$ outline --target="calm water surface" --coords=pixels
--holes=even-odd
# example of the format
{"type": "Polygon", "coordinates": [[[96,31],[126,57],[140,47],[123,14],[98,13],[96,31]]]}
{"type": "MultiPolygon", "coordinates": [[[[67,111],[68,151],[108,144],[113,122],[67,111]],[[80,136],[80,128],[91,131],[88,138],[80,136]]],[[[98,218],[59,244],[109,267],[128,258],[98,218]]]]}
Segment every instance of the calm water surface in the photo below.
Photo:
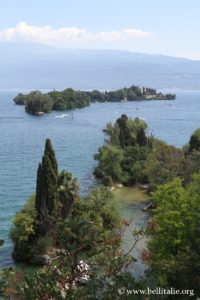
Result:
{"type": "Polygon", "coordinates": [[[20,209],[29,195],[35,190],[36,170],[43,153],[45,138],[51,138],[58,160],[59,168],[68,170],[77,176],[80,181],[82,194],[86,193],[90,187],[94,186],[95,182],[92,173],[95,163],[93,159],[93,155],[102,144],[104,139],[102,130],[107,122],[116,120],[123,112],[130,117],[138,117],[143,118],[149,123],[149,132],[166,141],[177,146],[182,146],[187,142],[192,132],[198,127],[200,127],[200,91],[185,91],[177,93],[177,99],[174,101],[156,101],[94,104],[89,107],[65,113],[55,112],[49,114],[42,117],[36,117],[26,114],[23,106],[14,105],[12,100],[16,93],[14,92],[0,92],[0,169],[1,173],[0,180],[0,239],[4,239],[5,243],[0,252],[0,267],[8,265],[12,262],[10,254],[12,250],[12,245],[8,235],[11,224],[11,220],[16,211],[20,209]]]}

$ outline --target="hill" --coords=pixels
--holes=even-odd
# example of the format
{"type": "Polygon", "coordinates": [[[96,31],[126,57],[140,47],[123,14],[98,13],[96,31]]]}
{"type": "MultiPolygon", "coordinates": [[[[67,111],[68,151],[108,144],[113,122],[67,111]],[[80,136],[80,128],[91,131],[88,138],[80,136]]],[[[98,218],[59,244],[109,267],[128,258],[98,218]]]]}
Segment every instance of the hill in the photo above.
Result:
{"type": "Polygon", "coordinates": [[[63,89],[67,87],[71,87],[75,89],[90,90],[90,89],[109,90],[120,88],[123,86],[129,86],[133,84],[153,87],[157,89],[199,89],[200,85],[200,61],[194,61],[183,58],[178,58],[160,55],[155,55],[113,50],[82,50],[55,48],[33,43],[10,43],[0,42],[0,89],[26,89],[30,90],[35,89],[45,89],[49,90],[56,89],[63,89]]]}

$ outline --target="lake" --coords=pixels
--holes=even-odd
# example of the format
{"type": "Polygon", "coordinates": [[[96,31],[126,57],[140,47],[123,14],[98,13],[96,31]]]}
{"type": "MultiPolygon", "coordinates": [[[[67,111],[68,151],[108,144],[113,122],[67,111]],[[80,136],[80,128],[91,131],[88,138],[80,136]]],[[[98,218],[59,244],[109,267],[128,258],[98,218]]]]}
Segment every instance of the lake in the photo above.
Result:
{"type": "Polygon", "coordinates": [[[174,101],[152,101],[93,104],[89,107],[68,112],[55,112],[39,117],[29,115],[24,111],[24,107],[15,105],[12,100],[17,92],[0,92],[0,168],[1,172],[0,181],[0,239],[4,239],[5,243],[0,252],[0,267],[10,265],[12,262],[11,258],[12,244],[9,238],[9,231],[13,215],[19,210],[29,195],[35,191],[35,186],[37,166],[43,154],[45,139],[51,138],[56,153],[60,170],[65,169],[73,173],[79,179],[81,186],[81,193],[86,194],[89,189],[96,184],[92,174],[95,163],[93,159],[93,155],[102,144],[104,140],[104,135],[102,131],[108,121],[115,121],[123,112],[130,117],[140,117],[147,121],[149,125],[149,132],[173,145],[182,146],[188,141],[191,134],[200,124],[200,91],[182,91],[177,93],[177,99],[174,101]]]}

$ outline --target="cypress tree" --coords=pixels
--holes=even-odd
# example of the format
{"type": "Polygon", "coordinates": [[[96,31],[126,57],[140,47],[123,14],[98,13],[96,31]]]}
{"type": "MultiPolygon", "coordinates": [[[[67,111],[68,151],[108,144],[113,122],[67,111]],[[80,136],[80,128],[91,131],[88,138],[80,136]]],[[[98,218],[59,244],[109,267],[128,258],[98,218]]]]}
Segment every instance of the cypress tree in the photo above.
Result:
{"type": "Polygon", "coordinates": [[[57,177],[58,175],[58,167],[56,158],[55,154],[55,150],[54,152],[51,142],[51,140],[50,139],[46,139],[45,148],[44,155],[48,156],[50,160],[51,164],[52,167],[56,175],[57,177]]]}
{"type": "Polygon", "coordinates": [[[42,180],[44,185],[43,190],[43,194],[46,201],[47,206],[47,210],[49,215],[54,215],[52,214],[56,213],[58,198],[57,194],[58,190],[58,178],[56,173],[55,172],[53,167],[49,156],[48,155],[44,155],[42,160],[43,174],[43,180],[42,180]]]}
{"type": "Polygon", "coordinates": [[[46,141],[44,155],[42,159],[42,164],[40,163],[38,167],[37,178],[35,205],[37,212],[37,217],[39,222],[38,226],[39,232],[43,235],[50,229],[53,218],[57,216],[58,210],[58,168],[54,150],[53,150],[51,142],[48,138],[46,141]]]}
{"type": "Polygon", "coordinates": [[[36,210],[38,214],[38,217],[39,221],[43,220],[47,210],[46,203],[44,196],[44,192],[43,187],[44,187],[43,178],[43,170],[42,165],[40,162],[38,167],[37,174],[37,178],[36,189],[35,206],[36,210]]]}
{"type": "Polygon", "coordinates": [[[126,133],[127,129],[127,125],[128,117],[124,114],[122,115],[121,116],[121,117],[116,120],[118,121],[116,121],[120,129],[119,135],[119,139],[121,147],[124,148],[126,145],[127,131],[126,133]]]}
{"type": "Polygon", "coordinates": [[[144,129],[142,127],[140,128],[139,129],[137,133],[136,142],[136,143],[140,144],[138,145],[142,147],[146,146],[147,142],[147,137],[146,137],[144,129]]]}

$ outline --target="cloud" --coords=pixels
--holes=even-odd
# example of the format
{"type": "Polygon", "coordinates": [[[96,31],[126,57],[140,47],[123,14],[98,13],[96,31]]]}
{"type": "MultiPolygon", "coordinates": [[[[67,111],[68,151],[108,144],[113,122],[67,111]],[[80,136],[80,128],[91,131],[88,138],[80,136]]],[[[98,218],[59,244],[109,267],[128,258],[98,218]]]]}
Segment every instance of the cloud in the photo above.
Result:
{"type": "Polygon", "coordinates": [[[73,27],[66,27],[55,29],[49,26],[42,26],[44,27],[34,26],[30,25],[25,22],[20,22],[14,27],[0,30],[0,40],[7,41],[23,41],[36,42],[45,44],[49,45],[68,46],[74,45],[78,46],[82,46],[89,43],[104,43],[102,44],[117,42],[125,40],[131,40],[140,38],[148,38],[154,35],[150,32],[148,32],[138,29],[133,29],[129,28],[116,31],[106,31],[92,32],[84,29],[73,27]]]}

